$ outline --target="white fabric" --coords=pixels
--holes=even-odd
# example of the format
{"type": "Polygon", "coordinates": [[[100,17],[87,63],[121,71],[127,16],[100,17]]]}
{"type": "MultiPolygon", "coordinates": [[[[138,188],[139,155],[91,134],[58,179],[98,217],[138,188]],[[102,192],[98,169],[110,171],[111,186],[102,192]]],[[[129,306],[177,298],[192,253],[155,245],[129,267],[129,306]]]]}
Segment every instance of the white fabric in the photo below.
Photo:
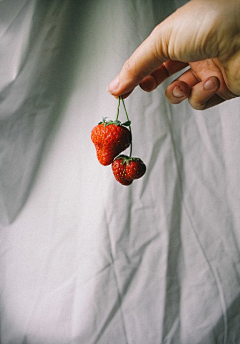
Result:
{"type": "MultiPolygon", "coordinates": [[[[128,187],[122,186],[115,181],[110,168],[99,165],[90,137],[91,129],[104,117],[115,118],[118,102],[106,92],[107,84],[119,71],[124,61],[160,21],[185,1],[163,1],[115,0],[111,1],[43,0],[6,0],[0,2],[0,269],[0,344],[240,344],[240,154],[240,121],[239,98],[203,112],[195,111],[185,102],[177,106],[170,105],[165,99],[164,90],[169,80],[152,93],[145,93],[137,88],[125,102],[132,123],[133,137],[133,155],[140,157],[147,165],[146,175],[128,187]]],[[[121,107],[120,119],[126,120],[121,107]]]]}

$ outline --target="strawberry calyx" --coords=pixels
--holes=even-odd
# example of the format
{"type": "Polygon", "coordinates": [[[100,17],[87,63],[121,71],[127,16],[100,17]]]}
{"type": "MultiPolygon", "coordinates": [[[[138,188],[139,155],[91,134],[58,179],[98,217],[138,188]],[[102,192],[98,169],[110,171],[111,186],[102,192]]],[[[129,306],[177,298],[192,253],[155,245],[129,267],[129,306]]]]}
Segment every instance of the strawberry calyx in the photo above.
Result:
{"type": "Polygon", "coordinates": [[[129,121],[129,120],[123,123],[117,119],[113,120],[107,120],[107,117],[103,117],[102,121],[97,124],[101,125],[99,124],[104,124],[104,128],[105,127],[109,125],[115,125],[119,126],[130,127],[131,123],[131,121],[129,121]]]}
{"type": "Polygon", "coordinates": [[[127,165],[132,161],[138,161],[142,162],[142,160],[140,158],[134,157],[124,155],[120,155],[118,156],[113,160],[121,159],[121,163],[122,165],[127,164],[127,165]]]}

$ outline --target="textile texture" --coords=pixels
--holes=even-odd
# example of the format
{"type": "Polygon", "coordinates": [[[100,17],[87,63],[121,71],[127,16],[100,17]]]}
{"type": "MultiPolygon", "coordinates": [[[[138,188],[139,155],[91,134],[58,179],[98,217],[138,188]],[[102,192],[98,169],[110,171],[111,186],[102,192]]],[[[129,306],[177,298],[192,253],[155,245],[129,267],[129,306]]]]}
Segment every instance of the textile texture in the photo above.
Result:
{"type": "MultiPolygon", "coordinates": [[[[203,112],[193,110],[186,101],[179,105],[170,105],[164,96],[165,88],[176,75],[162,84],[153,93],[145,93],[139,87],[124,101],[132,123],[133,141],[133,155],[141,158],[147,166],[146,175],[127,187],[120,185],[114,178],[110,167],[101,166],[97,160],[94,146],[90,138],[92,128],[104,117],[115,119],[118,101],[106,92],[107,85],[119,71],[124,62],[157,24],[185,2],[181,1],[100,0],[96,1],[62,0],[0,0],[0,344],[240,344],[240,338],[240,143],[240,101],[235,99],[203,112]]],[[[124,111],[120,107],[120,120],[125,120],[124,111]]]]}

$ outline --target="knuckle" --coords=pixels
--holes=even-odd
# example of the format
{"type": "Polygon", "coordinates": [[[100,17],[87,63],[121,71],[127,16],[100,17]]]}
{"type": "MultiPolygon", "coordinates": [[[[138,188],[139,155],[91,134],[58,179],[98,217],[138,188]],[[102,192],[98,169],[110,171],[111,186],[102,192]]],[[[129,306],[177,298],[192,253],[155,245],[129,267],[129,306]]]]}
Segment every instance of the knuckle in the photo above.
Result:
{"type": "Polygon", "coordinates": [[[153,43],[153,50],[156,58],[160,60],[161,63],[170,59],[174,59],[175,55],[174,48],[175,50],[175,44],[173,44],[176,40],[172,39],[173,33],[173,28],[171,23],[169,20],[165,20],[156,26],[152,31],[150,35],[151,39],[153,43]]]}
{"type": "Polygon", "coordinates": [[[158,37],[160,35],[161,31],[161,24],[159,24],[155,26],[150,34],[150,37],[154,37],[154,39],[156,35],[158,37]]]}

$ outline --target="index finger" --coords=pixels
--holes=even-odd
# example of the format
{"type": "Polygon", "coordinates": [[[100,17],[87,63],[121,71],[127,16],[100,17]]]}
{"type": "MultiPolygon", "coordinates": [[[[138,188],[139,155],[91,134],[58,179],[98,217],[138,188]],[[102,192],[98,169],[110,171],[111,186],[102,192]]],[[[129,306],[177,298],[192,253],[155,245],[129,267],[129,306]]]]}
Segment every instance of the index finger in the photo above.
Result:
{"type": "MultiPolygon", "coordinates": [[[[167,59],[163,54],[159,54],[159,49],[156,48],[156,38],[153,31],[151,35],[137,48],[131,56],[124,64],[121,71],[115,79],[108,85],[108,90],[112,95],[117,96],[123,95],[129,93],[147,76],[157,69],[161,63],[167,60],[167,59]]],[[[160,46],[162,44],[157,44],[160,46]]]]}

